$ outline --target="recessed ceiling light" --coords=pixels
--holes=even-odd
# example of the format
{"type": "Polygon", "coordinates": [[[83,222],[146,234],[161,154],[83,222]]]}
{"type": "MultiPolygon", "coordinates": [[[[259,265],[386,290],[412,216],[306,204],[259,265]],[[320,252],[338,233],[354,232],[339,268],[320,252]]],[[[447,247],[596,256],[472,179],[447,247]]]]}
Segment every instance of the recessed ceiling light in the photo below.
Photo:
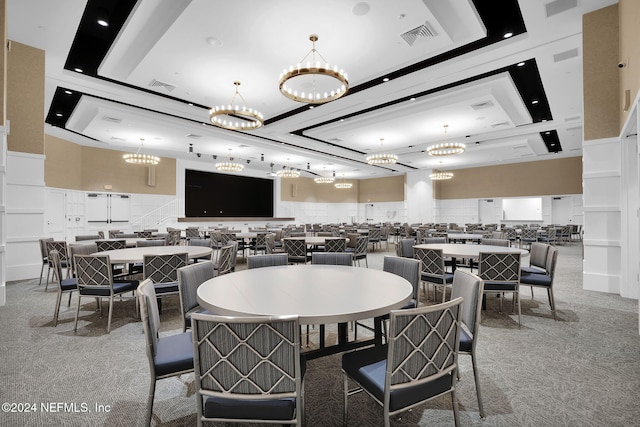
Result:
{"type": "Polygon", "coordinates": [[[352,9],[352,13],[357,16],[361,16],[365,15],[369,12],[370,8],[369,4],[365,2],[358,2],[352,9]]]}
{"type": "Polygon", "coordinates": [[[512,32],[508,32],[504,34],[503,37],[504,38],[509,38],[513,36],[513,33],[512,32]]]}
{"type": "Polygon", "coordinates": [[[415,101],[416,99],[417,98],[413,97],[409,99],[412,101],[415,101]]]}
{"type": "Polygon", "coordinates": [[[104,27],[108,27],[109,25],[109,24],[105,19],[101,18],[97,20],[97,22],[100,26],[104,27]]]}
{"type": "Polygon", "coordinates": [[[65,90],[65,91],[64,93],[68,95],[71,95],[72,93],[73,92],[69,90],[65,90]]]}
{"type": "Polygon", "coordinates": [[[83,73],[83,69],[77,67],[73,69],[75,70],[73,71],[75,71],[79,73],[83,73]]]}
{"type": "Polygon", "coordinates": [[[383,77],[383,82],[388,82],[389,80],[388,76],[387,78],[386,76],[384,79],[383,77]]]}
{"type": "Polygon", "coordinates": [[[536,99],[533,99],[531,102],[533,105],[537,104],[540,102],[536,99]]]}
{"type": "Polygon", "coordinates": [[[520,62],[516,65],[519,67],[521,67],[525,65],[525,62],[520,62]]]}
{"type": "Polygon", "coordinates": [[[62,117],[64,115],[61,113],[56,113],[57,118],[58,117],[62,117]]]}

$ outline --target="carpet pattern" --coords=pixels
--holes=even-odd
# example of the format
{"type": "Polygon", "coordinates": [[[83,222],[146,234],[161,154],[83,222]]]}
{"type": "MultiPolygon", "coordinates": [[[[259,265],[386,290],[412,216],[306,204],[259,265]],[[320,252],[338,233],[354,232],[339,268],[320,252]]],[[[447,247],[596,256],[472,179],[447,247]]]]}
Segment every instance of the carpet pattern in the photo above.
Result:
{"type": "MultiPolygon", "coordinates": [[[[482,317],[477,352],[483,398],[487,418],[483,421],[479,415],[470,357],[460,355],[461,379],[456,386],[462,426],[620,426],[637,425],[640,415],[640,338],[638,332],[638,301],[582,290],[582,262],[580,246],[576,243],[559,247],[555,286],[558,321],[553,320],[545,291],[537,288],[533,299],[528,286],[521,287],[523,325],[519,329],[516,315],[509,314],[510,298],[505,301],[505,313],[499,314],[497,299],[491,295],[482,317]]],[[[76,301],[75,293],[69,308],[63,298],[58,327],[51,327],[56,294],[54,285],[47,291],[33,279],[7,284],[7,305],[0,308],[0,402],[16,404],[11,408],[22,412],[3,412],[0,416],[0,426],[143,426],[149,385],[149,372],[141,323],[136,319],[134,301],[116,301],[114,309],[111,334],[106,334],[106,308],[102,319],[91,300],[82,300],[78,333],[73,332],[76,301]]],[[[305,378],[306,402],[306,425],[317,427],[342,426],[343,400],[340,355],[309,361],[305,378]]],[[[153,425],[165,426],[191,426],[196,424],[193,374],[159,381],[156,390],[153,425]]],[[[453,425],[451,398],[444,396],[417,407],[393,420],[393,426],[453,425]]],[[[365,393],[350,397],[348,426],[382,426],[382,410],[365,393]]],[[[181,331],[178,299],[164,298],[161,319],[162,334],[181,331]]],[[[368,255],[369,268],[381,269],[383,256],[394,254],[392,245],[389,252],[377,251],[368,255]]],[[[318,327],[311,329],[311,341],[317,342],[318,327]]],[[[335,336],[328,326],[329,342],[335,336]]],[[[367,333],[360,327],[358,337],[367,333]]]]}

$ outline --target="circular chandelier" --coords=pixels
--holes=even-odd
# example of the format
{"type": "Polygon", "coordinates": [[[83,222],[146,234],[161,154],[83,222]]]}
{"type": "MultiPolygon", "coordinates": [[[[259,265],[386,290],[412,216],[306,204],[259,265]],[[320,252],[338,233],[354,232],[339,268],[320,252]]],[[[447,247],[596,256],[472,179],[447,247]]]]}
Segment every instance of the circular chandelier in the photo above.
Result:
{"type": "MultiPolygon", "coordinates": [[[[463,143],[454,142],[450,141],[446,141],[441,143],[429,146],[426,151],[429,155],[434,156],[444,156],[460,154],[464,152],[467,146],[463,143]]],[[[444,125],[444,139],[446,139],[448,125],[444,125]]]]}
{"type": "Polygon", "coordinates": [[[209,110],[210,120],[213,125],[229,130],[254,130],[260,128],[263,124],[264,120],[262,114],[256,110],[246,107],[246,105],[241,106],[237,104],[234,105],[234,101],[237,95],[245,104],[245,100],[239,92],[239,87],[241,83],[238,81],[233,81],[236,87],[234,96],[233,96],[229,105],[223,105],[214,107],[209,110]]]}
{"type": "MultiPolygon", "coordinates": [[[[240,172],[244,169],[243,165],[239,163],[233,162],[233,157],[229,156],[229,162],[222,162],[216,163],[215,168],[220,171],[227,172],[231,172],[233,173],[240,172]]],[[[231,154],[231,149],[229,149],[229,153],[231,154]]]]}
{"type": "Polygon", "coordinates": [[[433,171],[429,176],[431,180],[447,180],[452,178],[454,173],[445,171],[437,170],[433,170],[433,171]]]}
{"type": "MultiPolygon", "coordinates": [[[[328,176],[324,175],[314,178],[314,182],[320,184],[329,183],[333,183],[335,180],[335,172],[334,170],[333,176],[328,176]]],[[[322,170],[326,172],[326,168],[322,168],[324,169],[322,170]]]]}
{"type": "Polygon", "coordinates": [[[352,188],[353,184],[349,182],[339,182],[334,184],[335,188],[340,189],[348,189],[352,188]]]}
{"type": "Polygon", "coordinates": [[[276,175],[281,178],[298,178],[300,175],[300,171],[293,169],[284,167],[286,168],[276,171],[276,175]]]}
{"type": "Polygon", "coordinates": [[[151,165],[156,165],[160,162],[160,158],[156,156],[139,153],[142,148],[144,140],[142,137],[140,140],[140,147],[136,153],[128,153],[123,155],[123,159],[128,163],[134,164],[151,165]]]}
{"type": "MultiPolygon", "coordinates": [[[[371,165],[377,165],[394,164],[398,161],[398,156],[389,153],[385,153],[381,152],[381,153],[374,154],[366,157],[367,163],[371,165]]],[[[380,138],[380,148],[382,151],[383,145],[383,138],[380,138]]]]}
{"type": "Polygon", "coordinates": [[[295,67],[291,66],[282,72],[279,79],[279,88],[282,94],[288,98],[298,102],[317,104],[325,103],[342,97],[348,90],[349,85],[347,73],[335,66],[331,67],[329,64],[315,48],[315,43],[318,39],[317,35],[313,34],[308,38],[312,43],[312,48],[295,67]],[[304,78],[308,76],[312,87],[306,91],[302,91],[303,84],[297,85],[302,89],[298,90],[290,85],[295,81],[308,80],[304,78]],[[303,65],[303,61],[312,53],[312,58],[303,65]],[[323,63],[316,61],[316,54],[322,59],[323,63]]]}

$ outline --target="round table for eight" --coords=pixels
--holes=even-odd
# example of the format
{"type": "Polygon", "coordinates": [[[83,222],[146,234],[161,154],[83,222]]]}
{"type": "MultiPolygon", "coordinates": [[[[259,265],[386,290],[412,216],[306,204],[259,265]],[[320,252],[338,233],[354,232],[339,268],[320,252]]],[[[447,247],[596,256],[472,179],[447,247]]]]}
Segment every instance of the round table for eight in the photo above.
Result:
{"type": "Polygon", "coordinates": [[[204,246],[157,246],[120,249],[97,252],[91,255],[109,255],[112,264],[117,264],[138,263],[143,262],[143,257],[148,254],[155,255],[159,255],[183,253],[187,253],[189,259],[198,258],[204,258],[210,255],[213,251],[209,248],[204,246]]]}

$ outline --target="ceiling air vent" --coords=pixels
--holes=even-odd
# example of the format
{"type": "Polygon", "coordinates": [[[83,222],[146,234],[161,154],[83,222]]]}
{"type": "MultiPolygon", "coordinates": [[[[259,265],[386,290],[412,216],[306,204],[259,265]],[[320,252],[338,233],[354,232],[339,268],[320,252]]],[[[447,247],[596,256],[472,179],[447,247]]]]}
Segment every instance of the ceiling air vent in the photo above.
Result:
{"type": "Polygon", "coordinates": [[[102,120],[105,121],[112,123],[118,123],[118,124],[122,122],[122,119],[117,118],[108,116],[104,116],[103,115],[102,120]]]}
{"type": "Polygon", "coordinates": [[[156,79],[153,79],[149,85],[149,87],[156,88],[163,88],[167,90],[168,92],[172,92],[176,87],[177,86],[164,82],[160,81],[156,79]]]}
{"type": "Polygon", "coordinates": [[[579,49],[575,48],[560,53],[554,54],[553,59],[554,57],[554,62],[560,62],[571,58],[578,57],[578,50],[579,49]]]}
{"type": "Polygon", "coordinates": [[[472,108],[475,110],[479,110],[493,107],[494,106],[493,102],[489,101],[485,101],[485,102],[478,103],[476,104],[472,104],[471,107],[472,108]]]}
{"type": "Polygon", "coordinates": [[[578,0],[556,0],[545,4],[546,14],[547,18],[566,11],[571,9],[577,7],[578,3],[578,0]]]}
{"type": "Polygon", "coordinates": [[[186,138],[197,139],[201,138],[203,136],[201,135],[190,133],[186,135],[186,138]]]}
{"type": "Polygon", "coordinates": [[[118,137],[111,137],[110,140],[113,141],[122,142],[126,142],[126,139],[118,137]]]}
{"type": "Polygon", "coordinates": [[[411,47],[418,38],[431,38],[437,36],[437,34],[427,21],[425,24],[419,26],[400,35],[408,45],[411,47]]]}
{"type": "Polygon", "coordinates": [[[509,122],[504,121],[506,122],[494,123],[496,124],[491,124],[491,127],[494,128],[505,126],[508,126],[509,124],[509,122]]]}

